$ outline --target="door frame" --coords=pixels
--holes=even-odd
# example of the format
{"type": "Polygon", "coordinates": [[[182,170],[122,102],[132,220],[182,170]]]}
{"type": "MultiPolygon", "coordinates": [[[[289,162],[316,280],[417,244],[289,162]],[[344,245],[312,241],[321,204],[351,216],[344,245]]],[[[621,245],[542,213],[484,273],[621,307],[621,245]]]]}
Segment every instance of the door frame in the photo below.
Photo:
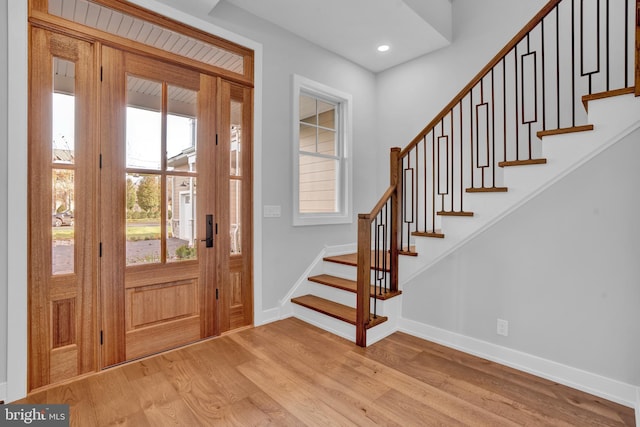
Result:
{"type": "MultiPolygon", "coordinates": [[[[7,9],[8,33],[8,45],[7,58],[9,64],[7,78],[9,83],[7,98],[12,100],[11,108],[7,108],[7,140],[17,142],[7,147],[8,174],[11,178],[11,185],[7,185],[8,200],[12,200],[12,208],[8,210],[7,221],[10,226],[7,231],[8,241],[12,242],[12,250],[7,253],[7,318],[12,320],[11,326],[7,325],[7,342],[6,383],[0,382],[0,400],[13,401],[25,397],[27,393],[27,351],[28,343],[27,264],[28,260],[27,245],[27,198],[28,192],[27,177],[28,103],[28,58],[29,54],[28,19],[28,3],[23,0],[8,0],[7,9]]],[[[262,125],[263,49],[262,44],[213,24],[189,15],[154,0],[130,0],[135,4],[166,16],[171,16],[177,21],[252,49],[254,53],[253,153],[255,159],[262,159],[262,125]]],[[[262,221],[261,217],[262,189],[260,178],[263,169],[260,161],[254,161],[253,166],[253,225],[254,229],[253,252],[253,276],[254,326],[278,319],[278,309],[262,312],[262,221]]]]}

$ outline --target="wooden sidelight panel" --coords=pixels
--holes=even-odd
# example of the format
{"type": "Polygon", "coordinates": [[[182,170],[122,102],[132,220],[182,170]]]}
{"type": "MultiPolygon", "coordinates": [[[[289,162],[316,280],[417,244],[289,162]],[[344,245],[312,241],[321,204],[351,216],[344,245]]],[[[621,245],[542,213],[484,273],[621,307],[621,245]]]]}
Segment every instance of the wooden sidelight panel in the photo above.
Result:
{"type": "Polygon", "coordinates": [[[94,225],[95,208],[93,195],[96,191],[95,171],[97,164],[94,109],[90,108],[96,100],[94,45],[38,28],[32,28],[30,57],[29,206],[29,358],[28,389],[32,390],[48,384],[64,380],[96,369],[95,287],[97,246],[94,225]]]}
{"type": "Polygon", "coordinates": [[[221,229],[227,232],[219,237],[223,243],[218,258],[220,296],[220,330],[224,332],[253,324],[252,250],[252,169],[252,93],[250,89],[222,81],[221,86],[220,131],[221,153],[218,159],[221,171],[218,198],[220,206],[227,206],[220,219],[221,229]]]}

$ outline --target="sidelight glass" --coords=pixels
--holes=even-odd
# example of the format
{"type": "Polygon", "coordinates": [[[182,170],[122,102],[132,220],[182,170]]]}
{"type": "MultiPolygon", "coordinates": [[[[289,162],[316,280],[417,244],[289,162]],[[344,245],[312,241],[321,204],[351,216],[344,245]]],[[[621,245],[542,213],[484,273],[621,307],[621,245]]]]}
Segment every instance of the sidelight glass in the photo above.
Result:
{"type": "Polygon", "coordinates": [[[237,179],[231,179],[230,184],[230,203],[229,207],[230,215],[230,242],[231,254],[240,254],[242,251],[242,237],[242,181],[237,179]]]}
{"type": "Polygon", "coordinates": [[[242,162],[242,127],[243,117],[242,113],[243,107],[243,103],[236,101],[231,101],[231,125],[230,132],[231,130],[230,153],[230,176],[241,176],[243,167],[242,162]]]}
{"type": "Polygon", "coordinates": [[[52,65],[53,69],[52,84],[53,89],[51,109],[51,144],[52,162],[54,166],[51,170],[51,202],[51,217],[52,275],[73,274],[75,270],[75,166],[75,63],[54,56],[52,65]]]}
{"type": "Polygon", "coordinates": [[[75,63],[55,57],[53,60],[53,73],[52,122],[52,162],[72,165],[75,161],[75,63]]]}
{"type": "Polygon", "coordinates": [[[75,257],[75,236],[74,229],[75,219],[74,215],[75,203],[75,174],[73,170],[69,169],[52,169],[52,215],[51,219],[52,233],[52,274],[54,275],[74,273],[75,257]]]}

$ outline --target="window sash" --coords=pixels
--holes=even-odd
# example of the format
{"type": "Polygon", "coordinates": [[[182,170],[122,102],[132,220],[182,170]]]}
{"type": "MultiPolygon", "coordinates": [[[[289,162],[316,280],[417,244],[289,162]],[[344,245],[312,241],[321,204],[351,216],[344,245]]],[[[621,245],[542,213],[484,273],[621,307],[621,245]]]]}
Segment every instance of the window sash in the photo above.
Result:
{"type": "Polygon", "coordinates": [[[299,76],[294,76],[293,104],[294,166],[293,211],[294,225],[314,225],[334,223],[351,223],[351,166],[349,153],[350,133],[351,96],[299,76]],[[305,160],[311,158],[334,162],[335,166],[333,172],[313,185],[301,181],[305,160]],[[305,191],[315,186],[320,189],[318,198],[330,194],[332,198],[332,209],[323,208],[316,211],[308,209],[309,204],[305,200],[305,191]],[[313,144],[309,141],[301,145],[301,129],[314,129],[316,135],[308,138],[315,139],[313,144]],[[333,149],[326,149],[326,145],[331,145],[331,136],[322,141],[322,132],[333,132],[333,149]],[[333,110],[333,128],[330,120],[320,119],[320,115],[333,110]],[[315,100],[315,118],[311,111],[308,98],[315,100]],[[324,193],[326,187],[330,182],[332,187],[329,193],[324,193]],[[301,101],[307,111],[301,112],[301,101]],[[322,105],[323,111],[319,111],[318,105],[322,105]]]}

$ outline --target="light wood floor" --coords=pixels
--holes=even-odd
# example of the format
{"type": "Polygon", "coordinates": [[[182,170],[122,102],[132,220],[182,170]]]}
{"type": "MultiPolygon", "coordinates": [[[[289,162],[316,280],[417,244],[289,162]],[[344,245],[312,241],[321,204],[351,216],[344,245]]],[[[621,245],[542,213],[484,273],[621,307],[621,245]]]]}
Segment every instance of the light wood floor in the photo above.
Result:
{"type": "Polygon", "coordinates": [[[294,318],[243,331],[119,367],[29,396],[24,403],[67,403],[71,405],[71,425],[82,426],[112,425],[149,426],[183,425],[188,426],[291,426],[372,425],[395,426],[455,425],[490,426],[515,425],[548,426],[635,426],[633,410],[554,383],[400,333],[364,349],[300,321],[294,318]]]}

